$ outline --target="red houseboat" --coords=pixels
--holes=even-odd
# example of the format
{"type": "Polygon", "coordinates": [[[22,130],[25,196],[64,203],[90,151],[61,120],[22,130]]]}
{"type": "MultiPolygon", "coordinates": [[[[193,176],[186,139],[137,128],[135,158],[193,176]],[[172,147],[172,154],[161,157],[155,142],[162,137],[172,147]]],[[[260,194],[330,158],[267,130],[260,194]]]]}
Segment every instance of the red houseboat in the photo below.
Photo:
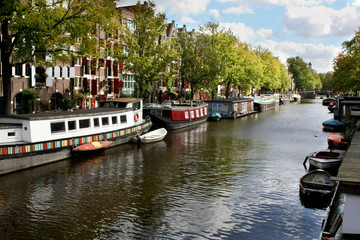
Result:
{"type": "Polygon", "coordinates": [[[181,104],[177,102],[172,102],[168,101],[170,102],[161,105],[152,103],[144,106],[143,111],[145,116],[150,116],[152,124],[158,128],[164,128],[170,130],[182,128],[190,126],[201,123],[206,121],[208,117],[208,105],[205,103],[195,103],[191,104],[189,103],[181,104]]]}

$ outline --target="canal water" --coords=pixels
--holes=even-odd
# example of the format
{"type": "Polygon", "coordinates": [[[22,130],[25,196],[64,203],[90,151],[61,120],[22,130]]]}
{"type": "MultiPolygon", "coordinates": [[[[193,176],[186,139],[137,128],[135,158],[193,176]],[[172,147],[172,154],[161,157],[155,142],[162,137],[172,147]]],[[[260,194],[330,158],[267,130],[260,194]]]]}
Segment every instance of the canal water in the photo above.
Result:
{"type": "Polygon", "coordinates": [[[302,103],[287,103],[273,110],[238,119],[224,120],[217,122],[209,122],[187,129],[170,131],[163,141],[146,145],[127,144],[106,150],[104,154],[71,159],[48,165],[0,177],[0,239],[252,239],[319,239],[322,219],[326,216],[326,210],[304,208],[299,199],[299,178],[306,173],[302,163],[306,156],[311,152],[327,148],[327,133],[322,131],[322,122],[331,118],[326,107],[322,106],[320,99],[302,101],[302,103]]]}

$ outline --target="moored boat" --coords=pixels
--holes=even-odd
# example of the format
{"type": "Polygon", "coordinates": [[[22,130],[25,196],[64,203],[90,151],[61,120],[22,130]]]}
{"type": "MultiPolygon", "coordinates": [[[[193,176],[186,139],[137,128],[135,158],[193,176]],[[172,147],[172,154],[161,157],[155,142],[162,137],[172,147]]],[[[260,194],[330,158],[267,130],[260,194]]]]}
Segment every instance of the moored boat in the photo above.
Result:
{"type": "Polygon", "coordinates": [[[209,116],[208,120],[218,120],[218,119],[219,114],[221,118],[227,118],[232,119],[245,116],[254,113],[254,100],[251,98],[228,98],[224,99],[216,99],[208,100],[207,99],[209,116]]]}
{"type": "Polygon", "coordinates": [[[337,185],[337,181],[331,180],[331,175],[325,171],[320,169],[319,169],[306,173],[300,180],[300,186],[299,191],[301,200],[304,206],[309,207],[314,207],[323,208],[329,205],[332,198],[337,185]]]}
{"type": "Polygon", "coordinates": [[[149,130],[151,126],[151,121],[143,118],[142,107],[142,99],[134,98],[121,98],[104,103],[105,107],[91,109],[57,112],[50,112],[31,114],[24,114],[4,116],[0,116],[0,175],[52,162],[71,157],[71,154],[73,146],[106,139],[113,142],[112,146],[114,146],[131,141],[133,137],[149,130]]]}
{"type": "Polygon", "coordinates": [[[334,102],[335,104],[336,99],[332,98],[327,98],[323,100],[322,103],[323,106],[327,106],[332,102],[334,102]]]}
{"type": "Polygon", "coordinates": [[[327,131],[336,132],[340,132],[345,130],[345,125],[341,122],[334,119],[330,119],[330,120],[325,121],[321,124],[323,125],[323,130],[327,131]]]}
{"type": "Polygon", "coordinates": [[[308,161],[311,168],[327,170],[330,169],[340,168],[338,167],[340,166],[344,156],[344,152],[343,151],[324,150],[311,153],[310,155],[305,158],[304,163],[304,167],[306,163],[308,161]]]}
{"type": "Polygon", "coordinates": [[[75,145],[72,149],[72,153],[86,153],[98,151],[103,150],[111,145],[114,142],[105,140],[103,141],[96,141],[90,142],[83,144],[79,145],[75,145]]]}
{"type": "Polygon", "coordinates": [[[207,121],[208,120],[209,121],[217,121],[221,119],[222,117],[220,113],[213,113],[209,114],[207,121]]]}
{"type": "Polygon", "coordinates": [[[164,138],[167,134],[167,130],[165,128],[161,128],[149,132],[145,134],[134,137],[134,142],[141,143],[151,143],[163,140],[164,138]]]}
{"type": "Polygon", "coordinates": [[[328,145],[329,149],[347,149],[349,146],[349,142],[345,140],[343,136],[339,134],[330,134],[328,137],[327,142],[328,140],[328,145]]]}
{"type": "Polygon", "coordinates": [[[274,96],[275,95],[263,95],[259,96],[256,96],[254,99],[254,109],[260,112],[268,110],[273,109],[275,108],[275,104],[276,100],[274,96]]]}
{"type": "Polygon", "coordinates": [[[202,123],[206,121],[208,117],[208,105],[205,103],[175,103],[177,104],[171,103],[173,104],[160,105],[160,107],[156,106],[157,107],[148,106],[150,107],[144,107],[144,116],[150,116],[152,123],[158,128],[164,128],[168,130],[172,130],[186,127],[202,123]]]}

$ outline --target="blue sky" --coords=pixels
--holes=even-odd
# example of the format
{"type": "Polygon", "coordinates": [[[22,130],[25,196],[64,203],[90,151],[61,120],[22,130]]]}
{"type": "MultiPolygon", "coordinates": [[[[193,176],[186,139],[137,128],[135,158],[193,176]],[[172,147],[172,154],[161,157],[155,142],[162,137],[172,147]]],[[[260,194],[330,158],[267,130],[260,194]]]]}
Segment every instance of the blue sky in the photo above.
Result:
{"type": "MultiPolygon", "coordinates": [[[[285,64],[287,58],[298,56],[302,58],[307,62],[311,62],[314,69],[318,72],[332,71],[332,62],[339,52],[343,42],[351,39],[360,26],[360,0],[352,0],[348,1],[340,0],[182,0],[153,0],[158,11],[165,12],[169,23],[173,20],[180,26],[186,25],[188,31],[197,30],[208,21],[218,21],[223,28],[231,30],[241,41],[249,43],[253,46],[260,46],[268,49],[285,64]]],[[[121,0],[120,2],[136,2],[136,0],[121,0]]]]}

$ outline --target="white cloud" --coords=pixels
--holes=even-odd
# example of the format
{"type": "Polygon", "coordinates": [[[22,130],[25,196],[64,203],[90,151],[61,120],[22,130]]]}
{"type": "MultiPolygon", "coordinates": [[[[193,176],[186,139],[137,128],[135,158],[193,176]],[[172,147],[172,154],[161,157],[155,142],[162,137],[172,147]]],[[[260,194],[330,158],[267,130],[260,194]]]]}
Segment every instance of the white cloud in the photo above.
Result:
{"type": "Polygon", "coordinates": [[[180,21],[182,23],[198,23],[198,21],[197,21],[192,18],[187,16],[183,16],[180,21]]]}
{"type": "Polygon", "coordinates": [[[217,9],[210,9],[209,11],[217,20],[219,18],[220,14],[219,10],[217,9]]]}
{"type": "Polygon", "coordinates": [[[251,28],[242,23],[220,23],[220,26],[226,29],[230,29],[234,34],[234,35],[238,37],[238,38],[241,42],[245,42],[249,43],[254,40],[256,39],[256,35],[255,31],[251,28]]]}
{"type": "Polygon", "coordinates": [[[314,70],[320,73],[324,73],[332,70],[332,62],[334,57],[339,53],[340,49],[339,49],[332,45],[316,44],[303,43],[287,42],[278,42],[271,40],[263,40],[258,43],[263,47],[268,49],[272,52],[274,56],[278,56],[285,65],[287,59],[291,57],[299,56],[306,62],[311,62],[314,70]]]}
{"type": "MultiPolygon", "coordinates": [[[[314,6],[319,5],[324,1],[322,0],[217,0],[220,2],[224,2],[222,3],[229,2],[235,2],[240,5],[242,6],[247,5],[245,6],[254,5],[260,5],[265,6],[263,5],[282,6],[314,6]]],[[[333,0],[327,0],[330,1],[335,1],[333,0]]]]}
{"type": "Polygon", "coordinates": [[[253,10],[247,7],[240,6],[238,7],[233,7],[223,10],[223,13],[232,14],[236,14],[249,13],[253,13],[253,10]]]}
{"type": "Polygon", "coordinates": [[[166,9],[168,13],[180,16],[188,16],[194,14],[199,14],[204,13],[207,9],[207,5],[209,4],[210,0],[185,0],[181,1],[175,0],[157,0],[153,1],[156,3],[157,8],[162,9],[166,9]]]}
{"type": "Polygon", "coordinates": [[[298,36],[309,38],[322,38],[334,36],[345,37],[353,36],[354,31],[356,31],[360,20],[360,5],[358,1],[353,4],[347,4],[347,6],[342,9],[338,10],[323,6],[305,7],[288,7],[284,16],[284,22],[286,30],[296,32],[298,36]]]}

